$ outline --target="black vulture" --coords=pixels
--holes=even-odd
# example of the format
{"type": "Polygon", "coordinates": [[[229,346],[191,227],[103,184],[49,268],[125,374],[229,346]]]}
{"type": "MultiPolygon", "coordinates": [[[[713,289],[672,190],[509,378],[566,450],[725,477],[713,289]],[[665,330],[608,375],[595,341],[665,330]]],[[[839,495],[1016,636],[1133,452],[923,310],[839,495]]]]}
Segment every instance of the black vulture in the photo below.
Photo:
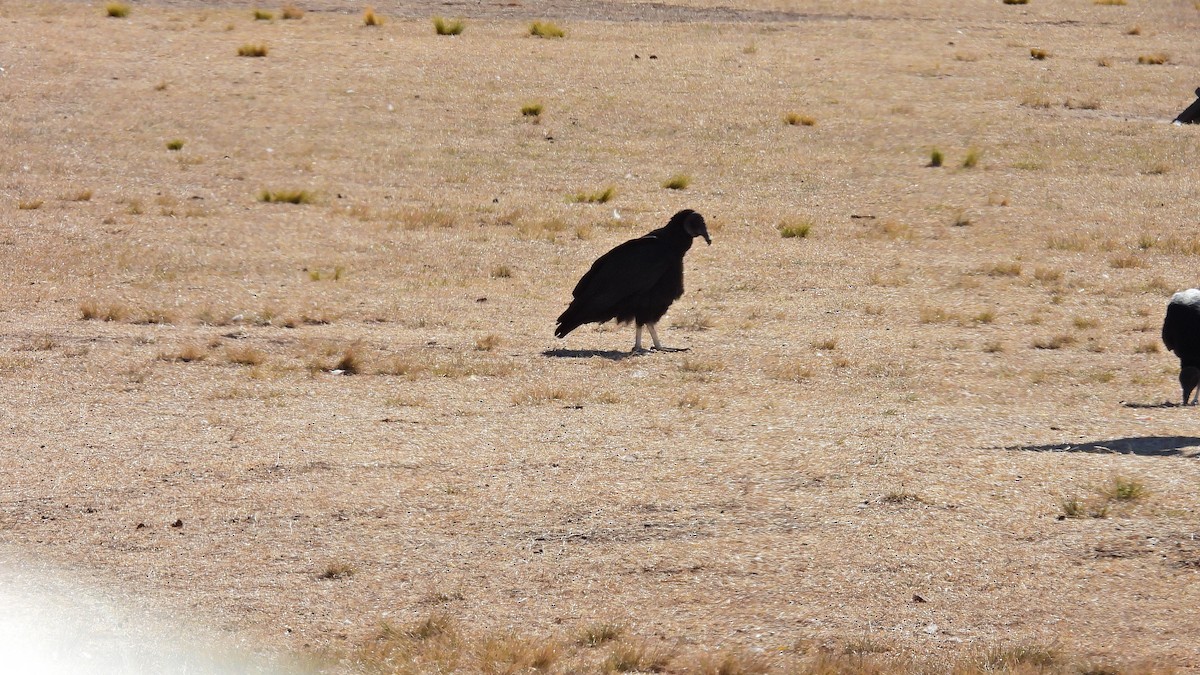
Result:
{"type": "Polygon", "coordinates": [[[1200,123],[1200,87],[1196,91],[1197,99],[1188,107],[1177,116],[1174,121],[1175,124],[1191,124],[1200,123]]]}
{"type": "Polygon", "coordinates": [[[1196,390],[1196,396],[1191,400],[1194,404],[1200,397],[1200,330],[1200,289],[1189,289],[1174,294],[1169,302],[1162,329],[1162,339],[1167,348],[1180,359],[1181,367],[1179,378],[1183,396],[1183,405],[1188,405],[1190,395],[1196,390]]]}
{"type": "Polygon", "coordinates": [[[695,237],[702,237],[711,246],[704,218],[693,210],[682,210],[674,215],[665,226],[619,245],[598,258],[575,286],[571,304],[557,319],[556,337],[563,338],[579,326],[588,323],[602,323],[614,319],[620,324],[636,322],[636,334],[633,352],[645,352],[641,341],[643,326],[648,327],[655,351],[683,351],[665,347],[660,343],[655,326],[675,300],[683,295],[683,259],[695,237]]]}

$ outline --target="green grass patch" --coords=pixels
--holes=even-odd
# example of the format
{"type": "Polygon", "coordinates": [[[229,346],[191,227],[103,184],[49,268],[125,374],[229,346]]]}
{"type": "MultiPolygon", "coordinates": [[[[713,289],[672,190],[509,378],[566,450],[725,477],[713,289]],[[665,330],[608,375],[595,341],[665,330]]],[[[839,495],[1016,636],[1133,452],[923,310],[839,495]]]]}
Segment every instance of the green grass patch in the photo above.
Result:
{"type": "Polygon", "coordinates": [[[939,167],[943,166],[944,160],[944,154],[936,148],[933,148],[930,153],[930,160],[928,166],[931,167],[939,167]]]}
{"type": "Polygon", "coordinates": [[[273,203],[310,204],[315,201],[315,196],[310,192],[306,190],[287,190],[273,191],[264,189],[259,192],[258,200],[262,202],[273,203]]]}
{"type": "Polygon", "coordinates": [[[459,35],[465,30],[465,25],[463,21],[459,20],[448,20],[436,15],[432,20],[435,31],[437,35],[448,36],[454,36],[459,35]]]}
{"type": "Polygon", "coordinates": [[[600,191],[588,193],[584,192],[577,193],[571,196],[569,201],[576,203],[607,203],[616,196],[616,190],[614,186],[609,186],[600,191]]]}
{"type": "Polygon", "coordinates": [[[563,38],[566,34],[564,30],[553,22],[535,21],[530,24],[529,33],[531,36],[543,38],[563,38]]]}
{"type": "Polygon", "coordinates": [[[812,228],[812,223],[805,221],[797,222],[782,222],[776,226],[782,238],[807,238],[811,232],[812,228]]]}

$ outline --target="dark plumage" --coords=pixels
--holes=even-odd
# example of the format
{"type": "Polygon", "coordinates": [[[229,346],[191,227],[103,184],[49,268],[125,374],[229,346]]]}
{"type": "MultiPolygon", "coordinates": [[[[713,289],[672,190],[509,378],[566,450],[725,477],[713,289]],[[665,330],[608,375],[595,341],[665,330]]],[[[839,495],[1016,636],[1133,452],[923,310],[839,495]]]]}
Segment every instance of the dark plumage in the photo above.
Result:
{"type": "Polygon", "coordinates": [[[1169,302],[1162,329],[1162,339],[1167,348],[1180,359],[1181,367],[1179,377],[1183,398],[1183,405],[1187,405],[1192,392],[1196,390],[1196,396],[1191,400],[1194,404],[1200,397],[1200,330],[1200,290],[1189,289],[1174,294],[1169,302]]]}
{"type": "Polygon", "coordinates": [[[679,351],[662,346],[654,327],[673,302],[683,295],[683,259],[695,237],[701,237],[711,245],[704,218],[693,210],[683,210],[674,215],[666,226],[617,246],[596,260],[574,288],[572,302],[557,320],[556,337],[563,338],[580,325],[615,320],[619,323],[636,322],[636,335],[633,351],[642,352],[641,336],[643,326],[648,327],[655,350],[679,351]]]}
{"type": "Polygon", "coordinates": [[[1200,87],[1196,91],[1197,99],[1188,107],[1177,116],[1174,121],[1175,124],[1193,124],[1200,123],[1200,87]]]}

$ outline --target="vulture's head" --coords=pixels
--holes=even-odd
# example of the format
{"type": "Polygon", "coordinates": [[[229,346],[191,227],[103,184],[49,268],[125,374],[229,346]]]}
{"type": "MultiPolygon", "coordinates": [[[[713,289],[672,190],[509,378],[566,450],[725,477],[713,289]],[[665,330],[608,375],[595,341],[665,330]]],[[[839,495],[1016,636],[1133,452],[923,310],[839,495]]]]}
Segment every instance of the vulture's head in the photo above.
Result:
{"type": "Polygon", "coordinates": [[[1180,369],[1179,380],[1183,395],[1183,405],[1187,405],[1192,392],[1200,385],[1200,368],[1192,366],[1185,366],[1180,369]]]}
{"type": "Polygon", "coordinates": [[[703,237],[707,244],[711,246],[711,239],[708,233],[704,218],[698,213],[690,209],[686,209],[679,212],[672,217],[671,224],[681,224],[686,232],[692,237],[703,237]]]}

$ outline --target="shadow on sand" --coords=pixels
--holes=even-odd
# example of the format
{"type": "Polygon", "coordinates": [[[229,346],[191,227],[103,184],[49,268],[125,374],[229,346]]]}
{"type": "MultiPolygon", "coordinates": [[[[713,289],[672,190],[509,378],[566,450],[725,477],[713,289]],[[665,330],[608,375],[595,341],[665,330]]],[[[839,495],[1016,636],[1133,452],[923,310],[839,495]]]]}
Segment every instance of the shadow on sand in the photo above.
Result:
{"type": "Polygon", "coordinates": [[[1174,436],[1148,436],[1101,440],[1078,443],[1062,443],[1042,445],[1010,446],[1004,449],[1037,452],[1061,452],[1111,454],[1129,454],[1141,456],[1180,457],[1200,457],[1200,437],[1174,436]]]}
{"type": "Polygon", "coordinates": [[[1170,401],[1165,401],[1157,403],[1147,403],[1122,401],[1121,404],[1124,407],[1136,409],[1161,409],[1181,407],[1186,407],[1181,404],[1170,401]]]}
{"type": "Polygon", "coordinates": [[[588,358],[599,357],[614,361],[617,361],[632,357],[639,356],[639,354],[623,351],[552,349],[549,349],[542,352],[542,356],[554,358],[588,358]]]}

